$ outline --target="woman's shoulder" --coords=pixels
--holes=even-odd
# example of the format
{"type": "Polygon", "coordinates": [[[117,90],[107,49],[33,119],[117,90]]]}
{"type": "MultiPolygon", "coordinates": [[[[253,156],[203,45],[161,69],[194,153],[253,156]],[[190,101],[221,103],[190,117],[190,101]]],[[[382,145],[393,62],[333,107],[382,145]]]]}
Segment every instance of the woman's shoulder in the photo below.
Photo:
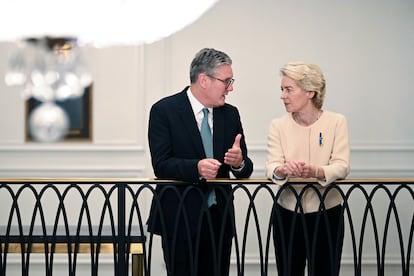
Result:
{"type": "Polygon", "coordinates": [[[347,122],[346,116],[341,113],[330,111],[324,111],[320,119],[319,120],[320,124],[332,126],[333,125],[347,126],[348,123],[347,122]]]}

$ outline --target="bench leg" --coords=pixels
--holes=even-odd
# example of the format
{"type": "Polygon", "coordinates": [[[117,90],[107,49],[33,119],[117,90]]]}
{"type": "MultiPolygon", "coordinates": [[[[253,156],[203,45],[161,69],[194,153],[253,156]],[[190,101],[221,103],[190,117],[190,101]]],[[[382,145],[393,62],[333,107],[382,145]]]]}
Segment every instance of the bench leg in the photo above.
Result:
{"type": "Polygon", "coordinates": [[[132,254],[132,276],[144,276],[143,269],[143,255],[141,254],[132,254]]]}

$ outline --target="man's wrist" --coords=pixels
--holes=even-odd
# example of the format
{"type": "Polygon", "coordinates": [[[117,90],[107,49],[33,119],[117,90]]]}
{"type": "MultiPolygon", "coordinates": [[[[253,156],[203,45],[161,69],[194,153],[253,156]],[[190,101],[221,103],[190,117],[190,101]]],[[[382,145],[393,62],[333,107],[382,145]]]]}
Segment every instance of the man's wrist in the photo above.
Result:
{"type": "Polygon", "coordinates": [[[236,167],[231,166],[231,168],[232,170],[237,172],[242,170],[244,168],[245,164],[245,160],[243,159],[239,167],[236,168],[236,167]]]}

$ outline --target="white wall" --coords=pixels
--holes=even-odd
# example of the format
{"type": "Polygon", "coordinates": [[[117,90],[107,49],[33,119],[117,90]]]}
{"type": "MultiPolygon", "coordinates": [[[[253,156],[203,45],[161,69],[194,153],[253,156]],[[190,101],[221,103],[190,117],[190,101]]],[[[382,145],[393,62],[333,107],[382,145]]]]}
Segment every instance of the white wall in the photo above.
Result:
{"type": "MultiPolygon", "coordinates": [[[[414,41],[413,1],[407,0],[332,1],[320,0],[305,1],[299,0],[286,1],[262,0],[259,5],[256,1],[222,0],[194,24],[166,39],[150,45],[137,47],[115,47],[107,49],[86,48],[84,52],[94,77],[93,106],[93,142],[64,144],[42,145],[24,142],[24,103],[19,97],[18,89],[7,87],[0,82],[0,155],[0,176],[71,176],[75,173],[84,176],[115,176],[152,177],[152,171],[149,164],[146,136],[148,110],[153,102],[164,96],[180,90],[188,83],[188,66],[196,51],[203,47],[214,47],[228,53],[234,59],[235,89],[228,98],[228,102],[239,106],[251,154],[256,164],[255,177],[264,176],[264,157],[268,124],[273,117],[282,115],[285,111],[279,99],[279,68],[288,61],[303,60],[320,64],[327,78],[327,96],[324,108],[344,113],[348,117],[350,129],[352,154],[352,168],[351,177],[392,177],[413,176],[414,132],[410,99],[414,41]]],[[[6,60],[12,46],[2,42],[0,55],[6,60]]],[[[0,75],[4,74],[6,66],[5,61],[0,67],[0,75]]]]}
{"type": "MultiPolygon", "coordinates": [[[[195,53],[203,47],[213,47],[227,52],[233,59],[233,69],[236,80],[233,91],[228,98],[228,102],[237,105],[241,113],[250,154],[255,164],[254,177],[264,178],[267,127],[272,118],[284,114],[285,110],[279,99],[280,79],[278,69],[289,61],[302,60],[320,64],[327,81],[327,96],[324,108],[345,114],[349,121],[352,154],[351,163],[352,169],[350,177],[414,177],[414,131],[412,103],[414,66],[414,0],[351,0],[347,1],[335,0],[222,0],[195,23],[170,37],[150,45],[133,47],[114,47],[106,49],[84,49],[89,66],[94,78],[93,105],[93,142],[45,144],[24,142],[24,104],[15,88],[8,88],[0,81],[0,177],[153,177],[146,138],[148,111],[152,103],[164,96],[180,91],[189,81],[189,64],[195,53]]],[[[0,59],[6,62],[11,46],[2,42],[0,46],[0,59]]],[[[4,74],[6,63],[0,63],[0,75],[4,74]]]]}

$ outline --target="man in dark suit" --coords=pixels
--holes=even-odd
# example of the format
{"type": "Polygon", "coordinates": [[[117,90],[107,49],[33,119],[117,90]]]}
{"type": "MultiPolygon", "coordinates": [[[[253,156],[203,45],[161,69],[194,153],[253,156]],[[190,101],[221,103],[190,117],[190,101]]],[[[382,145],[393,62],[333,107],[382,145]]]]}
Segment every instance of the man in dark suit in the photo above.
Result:
{"type": "Polygon", "coordinates": [[[226,54],[211,48],[204,48],[197,53],[190,66],[190,85],[177,94],[163,98],[152,106],[150,113],[148,137],[154,173],[157,178],[178,180],[182,182],[171,185],[158,184],[153,199],[148,224],[150,233],[161,234],[164,257],[168,275],[181,276],[193,275],[220,276],[228,276],[232,241],[234,230],[233,198],[231,185],[227,184],[209,183],[208,180],[230,177],[230,172],[237,178],[249,178],[253,170],[253,164],[248,155],[238,108],[224,102],[226,97],[233,89],[232,59],[226,54]],[[202,127],[204,115],[208,119],[209,133],[212,132],[212,150],[210,155],[208,147],[204,143],[202,127]],[[202,113],[206,107],[208,112],[202,113]]]}

